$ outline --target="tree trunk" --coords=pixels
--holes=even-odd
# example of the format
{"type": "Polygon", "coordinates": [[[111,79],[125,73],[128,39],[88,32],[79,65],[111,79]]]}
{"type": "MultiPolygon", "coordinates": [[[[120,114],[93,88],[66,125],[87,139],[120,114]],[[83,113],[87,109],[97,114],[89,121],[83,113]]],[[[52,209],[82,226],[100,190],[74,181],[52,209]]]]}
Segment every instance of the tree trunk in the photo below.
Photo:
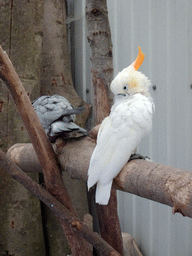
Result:
{"type": "MultiPolygon", "coordinates": [[[[32,98],[37,97],[40,86],[41,47],[42,39],[42,18],[43,8],[41,0],[30,1],[2,0],[0,6],[0,43],[9,54],[20,76],[27,91],[32,98]]],[[[0,182],[0,255],[13,255],[18,256],[31,255],[35,255],[39,256],[46,255],[45,250],[44,240],[41,217],[41,212],[39,200],[31,195],[27,190],[11,178],[1,169],[0,172],[1,177],[0,182]]],[[[0,138],[0,147],[5,151],[12,145],[17,142],[27,142],[29,139],[21,119],[10,96],[8,91],[0,80],[0,101],[4,106],[0,111],[0,138]]],[[[37,183],[39,179],[39,174],[29,174],[37,183]]]]}
{"type": "Polygon", "coordinates": [[[71,70],[71,65],[69,53],[68,40],[67,28],[66,21],[66,6],[65,1],[61,0],[53,1],[55,0],[47,0],[44,4],[44,21],[43,44],[43,63],[42,76],[41,95],[45,94],[52,95],[56,93],[63,96],[67,98],[71,104],[75,107],[83,106],[86,110],[82,114],[77,116],[77,125],[84,126],[87,119],[90,113],[90,106],[83,101],[77,94],[74,88],[72,79],[71,70]]]}
{"type": "MultiPolygon", "coordinates": [[[[8,95],[9,97],[8,92],[1,79],[0,82],[0,122],[1,126],[0,133],[0,147],[4,152],[8,149],[10,145],[8,147],[8,95]]],[[[3,0],[1,1],[0,10],[0,43],[4,48],[7,52],[9,52],[10,42],[10,20],[11,14],[10,10],[11,8],[11,4],[9,0],[3,0]]]]}
{"type": "MultiPolygon", "coordinates": [[[[101,123],[105,117],[109,115],[110,110],[111,100],[109,91],[109,87],[111,82],[113,78],[113,67],[112,48],[111,35],[108,17],[107,2],[106,0],[100,0],[98,1],[92,0],[90,1],[86,1],[86,12],[88,32],[88,41],[90,45],[91,51],[92,68],[91,69],[92,75],[92,79],[94,91],[94,110],[95,124],[101,123]]],[[[107,206],[99,205],[96,204],[97,214],[99,220],[101,236],[111,245],[123,256],[123,242],[121,234],[121,230],[118,216],[117,211],[117,199],[116,190],[112,187],[111,193],[111,197],[109,202],[107,206]]],[[[94,217],[94,212],[92,209],[91,211],[94,217]]],[[[94,195],[95,195],[91,193],[89,196],[94,195]]]]}
{"type": "Polygon", "coordinates": [[[112,101],[110,95],[109,88],[111,81],[113,77],[113,64],[112,51],[111,34],[109,25],[108,16],[107,5],[105,0],[101,0],[97,1],[93,0],[90,1],[86,0],[86,13],[88,32],[87,38],[90,45],[91,51],[91,57],[92,65],[91,70],[92,76],[92,80],[94,92],[94,108],[95,124],[100,124],[103,120],[109,114],[110,110],[110,105],[112,101]]]}
{"type": "Polygon", "coordinates": [[[99,218],[100,230],[102,238],[116,250],[122,255],[124,255],[123,248],[123,243],[120,226],[117,209],[117,200],[116,189],[112,188],[111,193],[110,199],[108,203],[108,205],[102,205],[96,204],[98,216],[99,218]]]}
{"type": "MultiPolygon", "coordinates": [[[[43,61],[41,88],[40,95],[49,95],[58,94],[67,98],[74,107],[84,106],[86,110],[82,114],[77,116],[77,122],[80,126],[84,126],[85,123],[90,112],[90,107],[79,97],[74,89],[71,73],[71,68],[68,43],[67,27],[65,22],[66,18],[66,6],[65,1],[61,0],[54,1],[52,0],[48,0],[44,2],[44,19],[43,42],[43,54],[42,63],[43,61]]],[[[43,213],[45,217],[44,222],[46,236],[46,240],[49,245],[49,256],[69,254],[71,251],[57,217],[44,205],[42,205],[43,213]]],[[[63,178],[66,186],[82,220],[84,215],[88,210],[86,196],[86,183],[83,181],[78,181],[72,180],[70,176],[66,173],[63,173],[63,178]],[[81,198],[84,200],[79,200],[81,198]]]]}

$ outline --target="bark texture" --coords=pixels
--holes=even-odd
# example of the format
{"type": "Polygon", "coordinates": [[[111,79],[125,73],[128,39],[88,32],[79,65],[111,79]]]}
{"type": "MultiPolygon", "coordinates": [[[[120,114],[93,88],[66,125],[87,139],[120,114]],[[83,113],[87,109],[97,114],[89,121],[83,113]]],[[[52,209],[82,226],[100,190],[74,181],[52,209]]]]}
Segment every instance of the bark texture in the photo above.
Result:
{"type": "Polygon", "coordinates": [[[94,92],[94,108],[95,124],[100,124],[103,120],[109,114],[111,102],[109,92],[109,88],[111,81],[113,77],[113,64],[112,51],[111,34],[109,25],[107,8],[107,4],[105,0],[100,0],[98,1],[93,0],[89,1],[86,1],[86,13],[88,33],[87,36],[91,51],[91,57],[92,65],[91,69],[93,86],[94,92]]]}
{"type": "Polygon", "coordinates": [[[143,254],[139,251],[138,246],[135,239],[130,235],[126,233],[122,233],[123,238],[124,254],[126,256],[143,256],[143,254]]]}
{"type": "MultiPolygon", "coordinates": [[[[22,82],[31,100],[33,100],[41,94],[59,94],[65,96],[75,107],[82,105],[86,108],[82,115],[78,115],[77,122],[80,126],[84,126],[90,111],[90,106],[83,102],[76,93],[74,89],[71,77],[70,62],[70,57],[68,51],[67,28],[65,23],[66,15],[65,1],[44,1],[39,0],[31,1],[14,1],[3,0],[0,4],[0,36],[0,43],[7,52],[13,61],[22,82]]],[[[0,79],[0,122],[1,126],[0,133],[0,148],[5,151],[13,144],[17,142],[28,142],[29,138],[21,118],[15,109],[15,105],[2,81],[0,79]]],[[[70,249],[67,243],[60,224],[53,214],[47,208],[42,206],[46,244],[50,255],[61,255],[70,253],[70,249]]],[[[25,214],[30,213],[30,207],[25,210],[18,208],[13,208],[14,204],[14,195],[18,194],[18,198],[23,201],[28,201],[25,194],[29,193],[4,173],[5,179],[0,181],[0,187],[4,188],[9,187],[6,193],[1,193],[2,201],[7,207],[1,207],[0,216],[8,216],[8,212],[18,212],[17,216],[20,216],[27,221],[25,214]],[[13,202],[9,199],[12,198],[13,202]]],[[[73,200],[81,217],[88,211],[86,205],[86,199],[83,204],[80,202],[79,197],[85,199],[86,195],[86,187],[85,182],[73,180],[66,174],[64,174],[68,188],[77,188],[68,192],[73,196],[73,200]]],[[[41,227],[41,222],[29,217],[29,219],[33,219],[36,225],[33,225],[35,231],[30,229],[32,233],[38,233],[35,227],[41,232],[41,239],[37,237],[37,244],[42,242],[44,238],[41,227]]],[[[21,248],[25,240],[18,235],[15,245],[21,248]]],[[[10,226],[10,221],[6,222],[1,217],[3,230],[10,226]]],[[[33,203],[33,208],[38,205],[38,210],[31,209],[32,212],[39,212],[39,221],[40,219],[40,205],[33,203]]],[[[6,241],[9,241],[6,237],[10,237],[13,245],[14,238],[2,230],[6,241]]],[[[33,179],[39,180],[38,174],[32,174],[33,179]]],[[[30,255],[30,249],[23,254],[30,255]]],[[[36,199],[30,196],[29,200],[35,200],[37,203],[36,199]]],[[[3,249],[7,250],[6,243],[3,249]]],[[[31,246],[32,252],[34,247],[31,246]]],[[[39,254],[42,255],[42,250],[39,254]]]]}
{"type": "MultiPolygon", "coordinates": [[[[40,85],[41,51],[42,37],[42,17],[43,4],[41,0],[30,1],[2,0],[0,3],[0,43],[7,52],[13,61],[15,66],[30,97],[36,97],[39,95],[40,85]]],[[[34,255],[41,256],[46,254],[44,240],[41,217],[41,211],[39,201],[34,197],[22,186],[11,178],[0,168],[0,255],[13,255],[17,256],[21,255],[34,255]]],[[[29,138],[22,121],[17,111],[15,111],[15,106],[4,83],[0,80],[0,147],[4,152],[12,145],[17,142],[28,142],[29,138]]],[[[31,178],[38,182],[39,178],[39,174],[30,174],[31,178]]]]}
{"type": "MultiPolygon", "coordinates": [[[[37,155],[42,167],[44,175],[46,187],[49,192],[53,195],[73,213],[77,216],[76,210],[72,204],[68,193],[63,182],[58,163],[50,143],[41,124],[25,90],[10,60],[5,52],[0,47],[0,65],[1,63],[0,77],[5,81],[8,88],[15,102],[17,108],[23,120],[37,155]]],[[[60,218],[60,222],[64,230],[71,248],[73,255],[91,255],[90,249],[86,241],[76,236],[76,235],[72,228],[60,218]]]]}
{"type": "MultiPolygon", "coordinates": [[[[119,174],[114,180],[114,188],[127,192],[152,200],[173,207],[173,213],[178,212],[185,216],[192,218],[192,211],[191,207],[192,201],[192,176],[191,172],[143,160],[134,160],[127,163],[119,174]]],[[[90,158],[95,146],[95,141],[90,133],[90,136],[76,140],[71,140],[63,147],[59,148],[55,148],[55,152],[57,152],[58,158],[62,168],[68,172],[70,176],[74,178],[87,180],[87,172],[90,158]],[[74,155],[70,153],[74,151],[74,155]]],[[[34,155],[35,153],[31,144],[17,144],[8,150],[8,155],[17,165],[21,167],[23,171],[27,171],[27,166],[23,163],[26,163],[25,158],[29,159],[28,165],[37,166],[38,163],[30,161],[30,156],[35,159],[34,155]]],[[[95,134],[99,127],[95,127],[94,134],[95,134]]]]}
{"type": "Polygon", "coordinates": [[[66,5],[65,1],[61,0],[53,1],[55,0],[48,0],[44,2],[44,20],[43,43],[43,54],[42,63],[43,61],[42,78],[41,95],[47,94],[52,95],[56,93],[63,96],[67,98],[71,104],[75,107],[83,106],[86,110],[82,114],[77,116],[77,124],[83,127],[90,113],[90,106],[83,101],[77,94],[74,88],[72,79],[71,70],[71,65],[69,53],[68,40],[66,20],[66,5]]]}
{"type": "MultiPolygon", "coordinates": [[[[107,256],[113,255],[117,256],[121,255],[117,252],[101,238],[98,234],[94,232],[83,222],[74,214],[70,211],[55,198],[51,195],[40,185],[35,182],[18,167],[7,158],[0,149],[0,160],[2,164],[1,167],[5,172],[7,170],[12,177],[18,181],[24,186],[32,193],[45,203],[61,220],[68,223],[72,227],[75,232],[76,230],[76,235],[82,236],[84,238],[97,248],[102,255],[107,256]]],[[[86,223],[89,222],[86,215],[84,220],[86,223]]],[[[78,255],[89,255],[87,254],[80,254],[78,255]]]]}
{"type": "MultiPolygon", "coordinates": [[[[91,51],[92,68],[91,68],[93,88],[94,88],[94,114],[95,124],[101,123],[105,117],[109,115],[111,102],[110,103],[109,86],[113,78],[113,67],[112,48],[111,35],[108,17],[107,4],[107,0],[100,0],[98,1],[93,0],[89,1],[86,1],[86,16],[87,20],[88,36],[87,36],[91,51]]],[[[119,220],[117,212],[117,198],[116,191],[112,187],[111,197],[109,202],[107,206],[97,205],[96,203],[97,215],[99,220],[100,230],[101,236],[110,244],[123,256],[123,244],[119,220]]],[[[89,196],[95,197],[94,193],[90,193],[89,196]]],[[[91,210],[92,214],[94,214],[94,210],[91,210]]],[[[94,199],[91,199],[93,202],[94,205],[94,199]]]]}
{"type": "MultiPolygon", "coordinates": [[[[8,148],[11,145],[8,145],[8,95],[8,91],[4,86],[3,81],[0,80],[0,121],[1,125],[0,134],[0,145],[1,149],[5,152],[8,148]]],[[[8,52],[9,52],[10,42],[10,19],[11,15],[10,8],[11,10],[11,5],[9,0],[4,0],[6,1],[1,1],[0,6],[0,39],[0,44],[3,45],[4,49],[8,52]]]]}
{"type": "MultiPolygon", "coordinates": [[[[62,0],[48,0],[44,1],[43,38],[43,44],[42,49],[43,53],[42,58],[42,77],[40,95],[49,95],[58,94],[67,98],[74,107],[84,106],[86,110],[81,115],[77,115],[76,123],[81,126],[84,126],[90,112],[90,106],[85,103],[77,94],[74,88],[71,73],[71,67],[68,43],[68,35],[66,22],[66,3],[62,0]]],[[[70,253],[70,249],[67,243],[60,224],[55,216],[46,206],[42,205],[43,213],[46,217],[45,220],[46,239],[49,246],[49,250],[50,256],[57,256],[70,253]]],[[[83,215],[88,211],[86,196],[86,184],[82,181],[72,180],[67,174],[63,174],[63,179],[71,197],[77,209],[78,213],[83,219],[83,215]],[[82,201],[78,199],[81,197],[82,201]]]]}
{"type": "Polygon", "coordinates": [[[102,238],[108,243],[113,246],[114,249],[118,251],[121,255],[124,255],[123,244],[119,220],[118,218],[117,205],[117,200],[116,189],[112,188],[111,193],[110,199],[108,205],[103,206],[103,205],[96,204],[97,210],[97,211],[99,218],[100,230],[102,238]]]}

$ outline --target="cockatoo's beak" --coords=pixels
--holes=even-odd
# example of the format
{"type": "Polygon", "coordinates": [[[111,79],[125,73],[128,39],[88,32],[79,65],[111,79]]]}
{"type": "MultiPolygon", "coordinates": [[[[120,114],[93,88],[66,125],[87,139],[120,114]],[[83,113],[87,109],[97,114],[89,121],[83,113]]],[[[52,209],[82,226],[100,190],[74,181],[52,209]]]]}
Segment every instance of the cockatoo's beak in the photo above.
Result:
{"type": "Polygon", "coordinates": [[[139,48],[139,52],[137,57],[136,60],[130,65],[134,66],[135,70],[138,70],[142,63],[145,57],[145,53],[144,55],[143,52],[142,52],[140,47],[137,48],[139,48]]]}

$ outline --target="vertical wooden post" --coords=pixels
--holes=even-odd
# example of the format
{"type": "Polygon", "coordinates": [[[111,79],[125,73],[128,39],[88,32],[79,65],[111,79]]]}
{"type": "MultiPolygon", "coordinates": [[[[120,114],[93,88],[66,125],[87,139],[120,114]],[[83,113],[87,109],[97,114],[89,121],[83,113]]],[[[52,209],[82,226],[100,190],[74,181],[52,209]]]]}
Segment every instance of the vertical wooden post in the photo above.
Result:
{"type": "MultiPolygon", "coordinates": [[[[113,70],[112,49],[111,34],[109,24],[106,0],[98,0],[100,1],[92,0],[86,0],[86,16],[87,20],[88,34],[87,38],[90,45],[91,51],[92,68],[91,69],[93,86],[94,90],[94,108],[95,124],[101,123],[105,117],[109,115],[110,110],[111,100],[109,90],[109,85],[113,78],[113,70]]],[[[99,221],[101,236],[113,247],[123,256],[123,244],[121,232],[120,225],[117,212],[117,199],[116,190],[112,188],[110,201],[108,205],[104,206],[96,204],[99,221]]]]}
{"type": "MultiPolygon", "coordinates": [[[[71,67],[68,43],[68,34],[66,22],[66,1],[60,0],[46,0],[44,3],[43,34],[42,55],[42,71],[41,90],[38,92],[42,95],[51,95],[58,94],[66,97],[71,104],[75,107],[83,106],[87,109],[81,115],[77,115],[78,120],[76,120],[80,126],[84,126],[84,125],[89,114],[89,107],[77,94],[74,88],[71,73],[71,67]]],[[[70,249],[68,245],[64,234],[57,217],[53,213],[53,212],[44,205],[42,205],[42,211],[45,216],[44,221],[44,225],[46,233],[47,242],[50,244],[49,249],[49,254],[57,254],[57,256],[70,254],[70,249]]],[[[79,215],[83,215],[88,212],[86,197],[86,185],[83,181],[71,179],[67,173],[63,171],[62,175],[65,185],[75,204],[79,215]],[[81,197],[81,201],[77,199],[81,197]]]]}

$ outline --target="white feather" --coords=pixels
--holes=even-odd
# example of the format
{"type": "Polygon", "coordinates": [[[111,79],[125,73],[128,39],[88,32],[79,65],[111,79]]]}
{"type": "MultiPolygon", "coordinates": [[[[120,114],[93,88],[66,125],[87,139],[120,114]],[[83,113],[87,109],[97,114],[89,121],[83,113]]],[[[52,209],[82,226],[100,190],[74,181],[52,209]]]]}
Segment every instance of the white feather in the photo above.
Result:
{"type": "Polygon", "coordinates": [[[154,111],[154,105],[150,97],[148,90],[150,83],[147,77],[140,72],[136,71],[130,66],[119,73],[111,83],[111,89],[115,96],[115,102],[111,109],[111,112],[109,116],[103,120],[98,133],[97,144],[93,152],[90,162],[88,173],[88,189],[97,183],[96,194],[96,203],[107,205],[109,201],[112,183],[113,180],[125,165],[143,137],[149,133],[152,127],[152,115],[154,111]],[[132,83],[130,87],[129,82],[132,83]],[[127,88],[127,91],[123,91],[127,88]]]}
{"type": "Polygon", "coordinates": [[[112,184],[112,180],[111,182],[107,184],[103,184],[99,181],[97,184],[96,193],[96,203],[98,203],[102,205],[104,205],[108,204],[109,199],[110,197],[110,193],[112,184]],[[103,196],[104,195],[106,196],[103,196]]]}

